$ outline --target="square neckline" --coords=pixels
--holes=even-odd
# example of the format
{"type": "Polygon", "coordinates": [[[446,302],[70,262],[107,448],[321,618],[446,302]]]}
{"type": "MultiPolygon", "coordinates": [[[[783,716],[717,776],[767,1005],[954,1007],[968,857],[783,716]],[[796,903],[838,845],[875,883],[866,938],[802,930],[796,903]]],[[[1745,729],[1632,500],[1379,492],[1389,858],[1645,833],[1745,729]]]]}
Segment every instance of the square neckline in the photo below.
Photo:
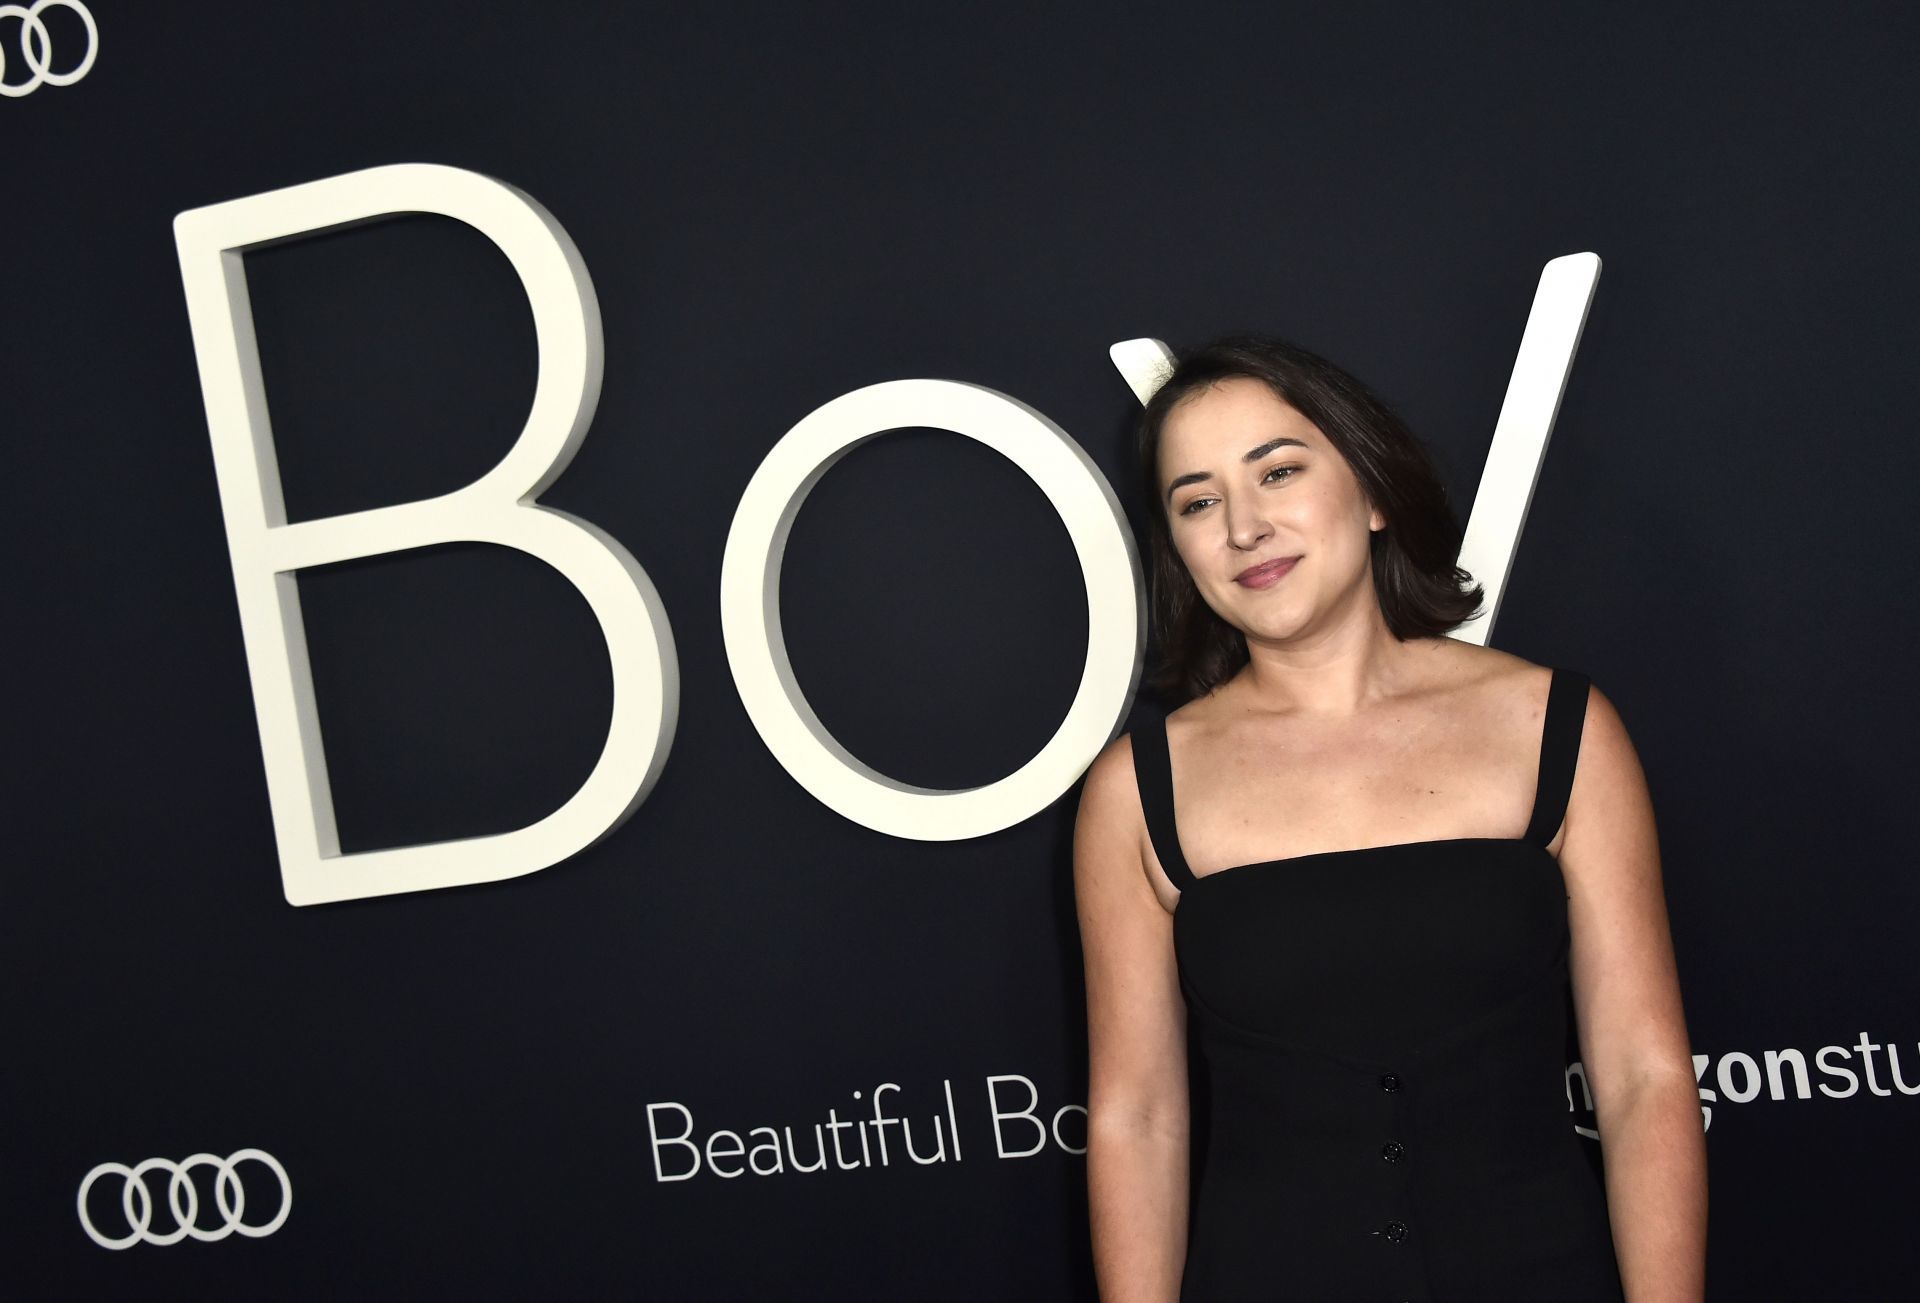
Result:
{"type": "MultiPolygon", "coordinates": [[[[1571,761],[1576,758],[1590,680],[1583,674],[1552,667],[1542,721],[1534,788],[1527,829],[1519,836],[1473,835],[1424,839],[1309,852],[1233,865],[1199,874],[1193,871],[1179,842],[1170,746],[1166,738],[1165,717],[1155,723],[1164,789],[1166,831],[1188,884],[1181,887],[1163,860],[1160,870],[1182,895],[1205,880],[1243,872],[1314,861],[1449,846],[1480,845],[1532,845],[1550,860],[1554,858],[1546,845],[1564,821],[1564,792],[1558,818],[1543,840],[1536,840],[1533,833],[1541,811],[1541,796],[1546,792],[1556,730],[1556,714],[1572,696],[1564,690],[1576,683],[1581,689],[1579,707],[1572,730],[1562,727],[1561,734],[1571,733],[1565,786],[1571,787],[1571,761]]],[[[1149,838],[1159,859],[1162,850],[1150,824],[1149,838]]]]}
{"type": "Polygon", "coordinates": [[[1201,873],[1189,872],[1193,880],[1188,890],[1207,880],[1243,871],[1282,866],[1312,860],[1446,846],[1474,844],[1513,844],[1538,845],[1526,836],[1512,837],[1474,835],[1436,838],[1312,852],[1230,866],[1201,873]]]}

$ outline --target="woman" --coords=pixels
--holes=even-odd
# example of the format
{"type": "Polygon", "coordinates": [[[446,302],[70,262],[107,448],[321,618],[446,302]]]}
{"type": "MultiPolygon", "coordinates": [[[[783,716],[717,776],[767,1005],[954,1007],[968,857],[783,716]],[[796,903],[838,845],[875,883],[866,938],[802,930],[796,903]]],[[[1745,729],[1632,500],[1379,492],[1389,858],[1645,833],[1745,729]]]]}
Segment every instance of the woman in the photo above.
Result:
{"type": "Polygon", "coordinates": [[[1104,1303],[1261,1299],[1695,1303],[1703,1297],[1706,1190],[1704,1141],[1644,775],[1618,714],[1585,677],[1444,636],[1475,612],[1482,592],[1455,564],[1462,536],[1422,445],[1365,387],[1326,361],[1284,342],[1248,337],[1222,340],[1184,358],[1142,415],[1141,460],[1153,495],[1152,580],[1160,687],[1184,705],[1106,747],[1085,778],[1075,842],[1075,885],[1086,967],[1091,1068],[1088,1164],[1095,1263],[1104,1303]],[[1604,1157],[1603,1189],[1573,1128],[1564,1057],[1569,988],[1604,1157]]]}

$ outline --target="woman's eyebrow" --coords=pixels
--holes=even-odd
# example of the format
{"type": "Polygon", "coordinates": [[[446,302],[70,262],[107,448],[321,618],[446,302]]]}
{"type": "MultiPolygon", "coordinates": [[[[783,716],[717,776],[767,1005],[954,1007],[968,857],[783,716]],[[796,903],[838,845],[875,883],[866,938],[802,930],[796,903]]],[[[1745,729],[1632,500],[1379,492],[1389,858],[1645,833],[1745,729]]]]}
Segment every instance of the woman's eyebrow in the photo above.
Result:
{"type": "Polygon", "coordinates": [[[1257,460],[1280,447],[1289,445],[1307,448],[1307,444],[1301,439],[1289,436],[1279,436],[1247,452],[1243,457],[1243,461],[1249,463],[1257,460]]]}
{"type": "MultiPolygon", "coordinates": [[[[1303,440],[1289,436],[1279,436],[1252,449],[1243,455],[1243,462],[1250,463],[1258,460],[1278,448],[1289,445],[1304,448],[1309,447],[1303,440]]],[[[1166,490],[1166,496],[1169,501],[1176,490],[1188,484],[1203,482],[1212,478],[1212,473],[1203,471],[1184,474],[1171,481],[1166,490]]]]}

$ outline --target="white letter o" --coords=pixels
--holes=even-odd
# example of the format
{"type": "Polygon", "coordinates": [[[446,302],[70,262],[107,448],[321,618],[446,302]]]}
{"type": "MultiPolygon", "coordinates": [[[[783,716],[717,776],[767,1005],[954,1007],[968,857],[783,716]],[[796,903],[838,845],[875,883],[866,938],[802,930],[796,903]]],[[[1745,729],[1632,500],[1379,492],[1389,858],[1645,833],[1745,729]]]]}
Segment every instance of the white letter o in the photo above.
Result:
{"type": "Polygon", "coordinates": [[[1064,430],[1012,397],[980,386],[944,380],[914,379],[875,384],[831,400],[800,420],[768,453],[740,500],[724,552],[720,613],[725,647],[740,697],[758,733],[778,762],[816,799],[856,823],[890,836],[923,841],[951,841],[979,837],[1017,824],[1042,810],[1070,787],[1122,725],[1137,685],[1144,643],[1143,589],[1136,551],[1123,511],[1102,472],[1064,430]],[[779,574],[791,526],[812,487],[851,449],[892,429],[934,427],[976,439],[1011,460],[1035,482],[1059,514],[1074,547],[1087,589],[1089,648],[1077,693],[1057,731],[1040,751],[1012,774],[982,787],[951,791],[916,787],[888,777],[862,763],[835,740],[808,705],[786,653],[779,612],[779,574]]]}

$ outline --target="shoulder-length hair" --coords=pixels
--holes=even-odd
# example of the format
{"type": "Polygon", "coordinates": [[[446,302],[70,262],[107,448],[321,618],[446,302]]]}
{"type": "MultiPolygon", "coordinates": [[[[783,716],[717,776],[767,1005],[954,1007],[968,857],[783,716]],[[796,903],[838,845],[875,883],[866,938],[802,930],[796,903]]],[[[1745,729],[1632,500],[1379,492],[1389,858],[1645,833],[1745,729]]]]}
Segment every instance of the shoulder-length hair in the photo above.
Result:
{"type": "Polygon", "coordinates": [[[1260,380],[1315,425],[1348,463],[1369,499],[1386,517],[1386,527],[1370,535],[1372,580],[1387,627],[1399,639],[1443,635],[1477,615],[1484,589],[1456,563],[1463,536],[1427,449],[1398,416],[1356,378],[1320,356],[1287,341],[1261,335],[1225,336],[1180,356],[1168,379],[1145,406],[1138,428],[1138,455],[1153,504],[1149,532],[1149,594],[1152,650],[1145,682],[1178,704],[1206,695],[1249,661],[1245,636],[1206,605],[1173,544],[1158,463],[1162,431],[1168,415],[1182,402],[1232,377],[1260,380]]]}

